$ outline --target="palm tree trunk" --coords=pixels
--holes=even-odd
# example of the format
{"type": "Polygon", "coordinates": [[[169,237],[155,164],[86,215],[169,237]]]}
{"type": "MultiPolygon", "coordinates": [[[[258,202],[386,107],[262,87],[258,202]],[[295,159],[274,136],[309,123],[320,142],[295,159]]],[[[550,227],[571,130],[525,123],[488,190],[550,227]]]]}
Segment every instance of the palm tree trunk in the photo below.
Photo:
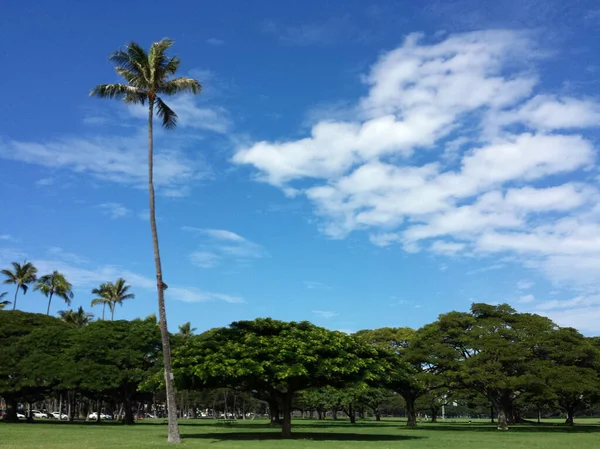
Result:
{"type": "Polygon", "coordinates": [[[102,318],[102,320],[105,320],[105,309],[106,303],[104,301],[103,305],[102,318]]]}
{"type": "Polygon", "coordinates": [[[153,113],[154,99],[152,96],[149,100],[148,131],[148,179],[150,215],[150,220],[155,263],[158,298],[159,324],[161,332],[163,352],[164,372],[165,377],[168,420],[168,443],[181,443],[177,419],[177,409],[173,381],[173,375],[171,369],[171,354],[164,297],[164,289],[165,285],[162,278],[162,271],[157,230],[155,212],[155,195],[153,183],[153,113]]]}
{"type": "Polygon", "coordinates": [[[51,302],[53,294],[51,291],[49,295],[49,300],[47,310],[47,315],[49,315],[50,311],[51,302]]]}
{"type": "Polygon", "coordinates": [[[17,298],[19,289],[21,286],[21,284],[17,284],[17,287],[15,293],[13,305],[13,310],[15,310],[17,302],[17,298]]]}
{"type": "Polygon", "coordinates": [[[111,321],[114,321],[114,305],[111,309],[111,321]]]}

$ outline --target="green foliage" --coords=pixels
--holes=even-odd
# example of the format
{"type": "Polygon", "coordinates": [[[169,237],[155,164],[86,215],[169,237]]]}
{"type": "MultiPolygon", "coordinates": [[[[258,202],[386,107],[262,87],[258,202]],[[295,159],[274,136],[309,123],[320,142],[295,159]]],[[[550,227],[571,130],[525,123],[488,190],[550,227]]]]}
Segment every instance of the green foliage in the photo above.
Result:
{"type": "Polygon", "coordinates": [[[69,306],[74,295],[72,289],[72,284],[67,281],[64,275],[54,270],[52,273],[43,276],[39,278],[34,287],[34,290],[38,290],[48,298],[47,316],[50,312],[50,307],[53,296],[56,296],[64,300],[68,307],[69,306]]]}

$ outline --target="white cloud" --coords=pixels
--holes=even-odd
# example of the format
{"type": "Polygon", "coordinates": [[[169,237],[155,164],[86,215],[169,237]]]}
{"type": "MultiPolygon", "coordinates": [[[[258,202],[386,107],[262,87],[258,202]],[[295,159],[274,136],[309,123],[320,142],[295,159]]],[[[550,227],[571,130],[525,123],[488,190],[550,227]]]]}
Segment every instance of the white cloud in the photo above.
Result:
{"type": "Polygon", "coordinates": [[[337,312],[330,311],[314,310],[311,312],[321,318],[328,319],[332,318],[339,315],[337,312]]]}
{"type": "Polygon", "coordinates": [[[520,290],[528,290],[534,286],[536,284],[532,281],[526,280],[520,280],[517,284],[517,289],[520,290]]]}
{"type": "Polygon", "coordinates": [[[0,234],[0,240],[9,241],[14,241],[14,239],[11,235],[7,234],[0,234]]]}
{"type": "Polygon", "coordinates": [[[530,303],[536,300],[533,294],[528,294],[526,295],[520,296],[519,301],[521,303],[530,303]]]}
{"type": "Polygon", "coordinates": [[[215,37],[211,37],[206,40],[207,43],[214,46],[220,46],[224,44],[226,42],[223,40],[219,39],[215,37]]]}
{"type": "Polygon", "coordinates": [[[596,166],[596,150],[585,129],[600,124],[600,102],[591,98],[577,98],[543,91],[535,63],[546,55],[527,34],[506,29],[453,35],[434,42],[411,34],[400,47],[381,55],[363,79],[369,91],[344,111],[322,112],[305,138],[265,141],[239,146],[232,161],[256,168],[257,180],[304,195],[313,203],[321,231],[331,238],[344,238],[354,231],[366,231],[372,243],[381,246],[400,244],[406,252],[428,251],[451,256],[507,256],[549,276],[553,281],[600,289],[596,273],[600,267],[600,206],[600,191],[592,180],[596,166]]]}
{"type": "Polygon", "coordinates": [[[454,254],[464,249],[466,245],[462,243],[448,242],[439,240],[435,240],[432,244],[430,249],[435,253],[444,254],[454,254]]]}
{"type": "Polygon", "coordinates": [[[192,263],[202,268],[211,268],[223,264],[228,260],[232,260],[238,263],[244,263],[254,259],[258,259],[268,257],[268,253],[262,246],[247,239],[231,231],[220,229],[211,229],[199,228],[188,226],[183,226],[182,230],[198,234],[202,239],[200,250],[192,252],[189,257],[192,263]]]}
{"type": "Polygon", "coordinates": [[[98,208],[102,211],[102,213],[108,216],[112,219],[122,218],[127,216],[131,214],[131,210],[119,203],[111,202],[106,202],[108,203],[103,203],[96,206],[98,208]]]}

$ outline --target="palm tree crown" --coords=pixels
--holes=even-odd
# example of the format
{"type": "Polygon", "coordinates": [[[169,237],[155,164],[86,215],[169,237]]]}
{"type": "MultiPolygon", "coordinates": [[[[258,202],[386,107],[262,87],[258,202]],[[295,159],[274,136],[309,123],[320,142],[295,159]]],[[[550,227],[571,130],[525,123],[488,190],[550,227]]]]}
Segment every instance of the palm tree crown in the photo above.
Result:
{"type": "Polygon", "coordinates": [[[178,326],[179,330],[179,334],[185,339],[188,339],[193,333],[196,329],[191,327],[191,322],[187,322],[183,324],[178,326]]]}
{"type": "Polygon", "coordinates": [[[13,310],[15,310],[17,302],[17,297],[20,288],[25,295],[29,285],[36,281],[37,269],[31,262],[24,262],[21,264],[14,262],[12,264],[13,269],[4,269],[0,271],[6,278],[3,282],[5,284],[11,284],[16,285],[16,289],[14,297],[13,310]]]}
{"type": "Polygon", "coordinates": [[[85,312],[81,306],[75,311],[71,309],[64,311],[59,311],[58,314],[62,320],[79,328],[83,327],[90,323],[95,315],[85,312]]]}
{"type": "Polygon", "coordinates": [[[49,315],[51,302],[54,295],[64,300],[68,307],[71,303],[71,299],[75,296],[72,290],[72,284],[68,282],[64,275],[56,271],[51,272],[53,273],[42,276],[35,285],[34,289],[42,292],[48,299],[47,315],[49,315]]]}
{"type": "Polygon", "coordinates": [[[101,284],[99,288],[92,290],[93,295],[94,294],[99,296],[91,301],[92,306],[103,304],[103,311],[102,318],[104,321],[104,310],[107,304],[111,312],[111,320],[114,320],[114,309],[117,304],[122,305],[123,301],[128,299],[132,299],[136,296],[132,293],[129,293],[130,286],[126,285],[126,281],[120,277],[114,284],[111,282],[101,284]]]}
{"type": "Polygon", "coordinates": [[[101,98],[120,99],[129,104],[145,104],[147,100],[151,106],[156,106],[156,111],[165,128],[170,129],[176,127],[177,115],[162,99],[160,95],[173,95],[184,92],[190,92],[197,94],[202,88],[201,84],[196,80],[186,77],[169,78],[176,73],[181,61],[177,56],[169,57],[164,53],[173,45],[173,41],[165,38],[153,44],[148,53],[138,44],[133,42],[126,46],[125,50],[119,50],[112,54],[109,59],[116,63],[116,71],[127,83],[108,84],[98,85],[90,92],[90,96],[97,96],[101,98]]]}
{"type": "Polygon", "coordinates": [[[103,307],[102,312],[102,320],[106,319],[105,318],[105,308],[107,304],[112,312],[113,308],[113,305],[110,298],[109,293],[108,284],[103,282],[98,288],[94,288],[91,293],[98,296],[91,301],[91,307],[102,304],[103,307]]]}

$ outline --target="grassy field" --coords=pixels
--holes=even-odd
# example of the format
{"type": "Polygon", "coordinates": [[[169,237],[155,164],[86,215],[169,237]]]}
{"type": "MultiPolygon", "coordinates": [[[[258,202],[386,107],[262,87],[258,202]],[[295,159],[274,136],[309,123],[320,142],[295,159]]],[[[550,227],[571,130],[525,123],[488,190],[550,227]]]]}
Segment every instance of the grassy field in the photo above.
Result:
{"type": "MultiPolygon", "coordinates": [[[[380,449],[397,448],[418,449],[498,449],[502,448],[519,449],[591,449],[600,448],[600,422],[596,420],[580,420],[579,424],[572,428],[552,423],[516,426],[507,432],[500,432],[488,423],[447,422],[438,424],[423,423],[416,429],[407,429],[400,420],[387,420],[382,422],[362,421],[353,426],[346,422],[295,420],[293,424],[294,436],[292,440],[280,441],[277,429],[268,428],[266,421],[240,421],[228,427],[219,426],[211,419],[181,422],[183,448],[273,449],[285,448],[294,449],[343,448],[380,449]]],[[[171,447],[166,442],[167,425],[161,420],[147,420],[130,427],[112,423],[95,424],[47,422],[8,424],[0,423],[0,449],[27,449],[42,448],[47,449],[164,448],[171,447]]]]}

